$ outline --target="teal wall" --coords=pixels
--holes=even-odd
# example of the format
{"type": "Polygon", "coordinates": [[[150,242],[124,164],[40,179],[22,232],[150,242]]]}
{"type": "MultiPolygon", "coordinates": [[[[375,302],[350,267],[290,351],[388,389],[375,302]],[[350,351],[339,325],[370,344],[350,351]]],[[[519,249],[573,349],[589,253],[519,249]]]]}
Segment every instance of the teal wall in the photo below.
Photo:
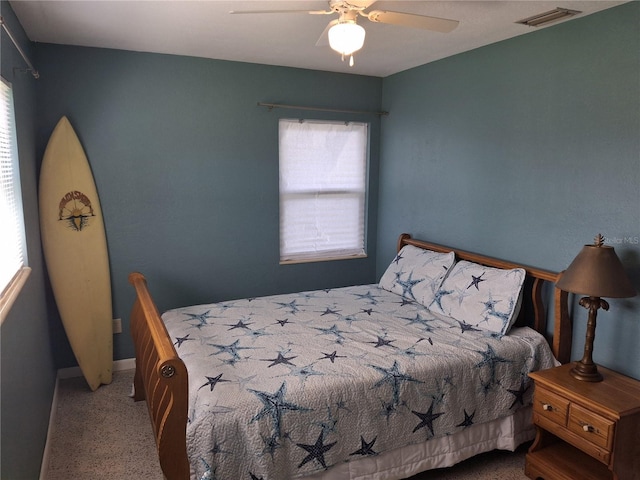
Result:
{"type": "MultiPolygon", "coordinates": [[[[35,90],[37,82],[29,73],[14,72],[14,67],[21,69],[27,68],[3,30],[1,40],[1,75],[12,84],[14,99],[24,213],[26,226],[28,262],[32,271],[21,293],[0,328],[0,411],[1,439],[0,478],[9,480],[30,480],[38,478],[46,437],[56,373],[50,340],[44,270],[41,250],[37,206],[37,187],[35,137],[37,115],[36,111],[35,90]]],[[[24,50],[30,55],[31,46],[7,2],[1,1],[0,13],[24,50]]]]}
{"type": "MultiPolygon", "coordinates": [[[[124,334],[114,336],[114,357],[118,359],[134,357],[128,322],[134,291],[126,279],[132,270],[144,273],[161,311],[179,306],[250,296],[371,282],[375,281],[376,202],[380,120],[376,115],[346,115],[257,107],[257,102],[279,103],[372,111],[379,111],[383,80],[378,78],[184,57],[42,44],[36,47],[36,61],[42,77],[38,82],[38,158],[42,157],[49,135],[62,114],[69,118],[83,145],[94,174],[104,215],[112,275],[114,316],[123,318],[124,334]],[[332,118],[371,122],[370,181],[368,259],[279,266],[278,118],[332,118]]],[[[60,322],[56,317],[53,338],[57,367],[76,365],[60,322]]]]}
{"type": "MultiPolygon", "coordinates": [[[[552,270],[564,270],[583,246],[599,232],[610,239],[636,287],[640,291],[640,26],[640,2],[632,2],[619,7],[409,70],[384,79],[382,107],[391,114],[383,119],[378,222],[378,276],[390,261],[398,232],[403,231],[441,243],[552,270]]],[[[633,299],[609,299],[611,310],[599,312],[593,360],[640,379],[640,296],[633,299]]],[[[574,358],[582,358],[587,313],[582,307],[575,307],[574,358]]]]}
{"type": "MultiPolygon", "coordinates": [[[[1,329],[2,479],[36,479],[44,445],[56,369],[76,365],[45,283],[37,217],[37,174],[47,139],[60,115],[67,115],[77,130],[94,171],[105,216],[113,276],[114,314],[123,318],[125,333],[114,338],[117,360],[134,355],[127,331],[133,293],[125,278],[132,269],[145,273],[161,310],[191,303],[374,281],[391,261],[398,233],[406,230],[415,236],[549,269],[562,270],[598,231],[611,238],[635,285],[640,288],[640,246],[632,241],[640,235],[640,36],[640,5],[636,2],[417,68],[384,79],[181,57],[28,43],[7,2],[1,0],[2,13],[42,74],[41,80],[13,72],[13,65],[23,66],[17,53],[2,36],[2,73],[14,83],[31,278],[1,329]],[[277,123],[279,117],[336,118],[330,114],[257,108],[258,101],[370,110],[391,110],[389,117],[338,116],[343,119],[372,121],[371,188],[367,260],[278,266],[277,123]]],[[[600,311],[594,358],[597,362],[640,378],[640,298],[610,301],[611,311],[600,311]]],[[[582,351],[586,313],[576,306],[575,358],[582,351]]]]}

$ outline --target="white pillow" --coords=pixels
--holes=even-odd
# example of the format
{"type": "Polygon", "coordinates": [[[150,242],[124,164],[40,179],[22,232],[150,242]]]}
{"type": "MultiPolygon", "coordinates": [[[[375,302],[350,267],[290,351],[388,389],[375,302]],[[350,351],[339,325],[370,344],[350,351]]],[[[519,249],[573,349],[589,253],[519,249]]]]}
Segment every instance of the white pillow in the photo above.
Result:
{"type": "Polygon", "coordinates": [[[466,261],[459,261],[451,270],[440,287],[429,307],[433,312],[440,313],[483,330],[487,330],[504,336],[515,321],[519,312],[521,293],[526,273],[522,268],[509,270],[493,268],[466,261]]]}
{"type": "Polygon", "coordinates": [[[399,294],[408,299],[416,301],[427,307],[433,300],[446,274],[455,261],[454,252],[442,253],[427,250],[410,245],[405,245],[391,263],[381,278],[379,284],[380,288],[399,294]]]}

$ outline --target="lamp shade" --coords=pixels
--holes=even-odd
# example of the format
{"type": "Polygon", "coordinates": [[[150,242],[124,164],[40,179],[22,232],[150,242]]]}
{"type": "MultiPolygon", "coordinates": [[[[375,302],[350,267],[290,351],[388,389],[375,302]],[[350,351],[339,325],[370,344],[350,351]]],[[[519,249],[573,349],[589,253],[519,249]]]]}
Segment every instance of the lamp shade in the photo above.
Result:
{"type": "Polygon", "coordinates": [[[329,30],[328,35],[329,43],[331,48],[341,54],[347,56],[361,49],[364,43],[365,35],[365,29],[361,26],[352,21],[345,21],[334,24],[329,30]]]}
{"type": "Polygon", "coordinates": [[[602,245],[585,245],[561,277],[556,285],[559,289],[573,293],[597,297],[623,298],[636,296],[636,292],[627,276],[621,263],[613,247],[602,245]]]}

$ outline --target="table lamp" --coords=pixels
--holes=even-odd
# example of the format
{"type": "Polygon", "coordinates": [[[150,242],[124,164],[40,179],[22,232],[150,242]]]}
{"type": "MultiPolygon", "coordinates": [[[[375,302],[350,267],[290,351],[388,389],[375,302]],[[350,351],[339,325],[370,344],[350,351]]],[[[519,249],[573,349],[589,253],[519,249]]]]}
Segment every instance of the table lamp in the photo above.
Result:
{"type": "Polygon", "coordinates": [[[623,298],[632,297],[636,295],[635,289],[628,278],[620,261],[613,247],[604,245],[604,237],[599,234],[595,237],[593,245],[585,245],[580,252],[562,275],[556,286],[560,289],[572,293],[588,295],[580,299],[579,304],[589,310],[583,358],[575,364],[571,371],[572,376],[579,380],[591,382],[597,382],[603,379],[592,359],[593,346],[595,335],[597,310],[601,308],[605,310],[609,310],[609,304],[600,297],[623,298]]]}

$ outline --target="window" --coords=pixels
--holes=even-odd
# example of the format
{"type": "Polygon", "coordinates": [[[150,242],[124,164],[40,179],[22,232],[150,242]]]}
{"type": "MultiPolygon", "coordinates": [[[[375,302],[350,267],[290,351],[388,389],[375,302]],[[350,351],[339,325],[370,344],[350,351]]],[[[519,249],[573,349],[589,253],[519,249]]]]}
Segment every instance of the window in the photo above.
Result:
{"type": "Polygon", "coordinates": [[[366,186],[368,149],[368,125],[363,123],[281,119],[279,125],[280,203],[280,262],[287,263],[359,257],[364,256],[366,186]]]}
{"type": "Polygon", "coordinates": [[[28,275],[29,269],[24,268],[26,264],[26,253],[23,216],[15,126],[12,89],[10,85],[0,78],[0,224],[2,232],[0,236],[0,301],[0,321],[4,319],[21,286],[28,275]]]}

